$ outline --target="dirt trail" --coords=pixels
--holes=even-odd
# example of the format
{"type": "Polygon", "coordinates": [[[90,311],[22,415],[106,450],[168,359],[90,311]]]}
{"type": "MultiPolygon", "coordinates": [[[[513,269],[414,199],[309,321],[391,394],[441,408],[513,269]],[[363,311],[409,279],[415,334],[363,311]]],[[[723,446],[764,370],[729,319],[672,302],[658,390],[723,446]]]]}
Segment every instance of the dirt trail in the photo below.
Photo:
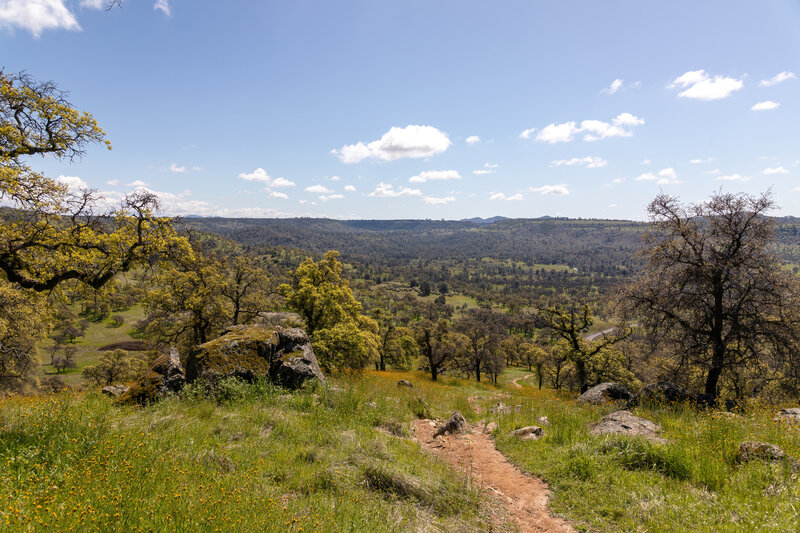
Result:
{"type": "Polygon", "coordinates": [[[522,472],[508,461],[505,456],[496,450],[489,436],[475,428],[468,434],[433,438],[436,424],[429,420],[418,420],[414,423],[416,440],[425,448],[431,451],[448,463],[463,470],[494,498],[496,502],[504,507],[517,524],[521,533],[566,532],[576,531],[565,521],[550,515],[547,508],[549,492],[546,485],[542,480],[522,472]]]}
{"type": "Polygon", "coordinates": [[[522,387],[519,383],[520,380],[525,379],[528,377],[527,374],[526,376],[518,377],[511,380],[511,383],[517,388],[522,388],[522,387]]]}

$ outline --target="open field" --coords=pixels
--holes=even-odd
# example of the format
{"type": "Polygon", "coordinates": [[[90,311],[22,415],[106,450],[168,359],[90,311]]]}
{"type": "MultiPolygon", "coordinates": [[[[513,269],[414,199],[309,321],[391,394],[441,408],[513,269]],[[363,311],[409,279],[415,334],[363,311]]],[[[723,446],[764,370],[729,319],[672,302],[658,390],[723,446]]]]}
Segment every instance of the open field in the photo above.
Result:
{"type": "Polygon", "coordinates": [[[635,412],[664,426],[665,445],[650,444],[639,440],[589,436],[586,426],[614,408],[576,406],[572,394],[536,389],[524,370],[512,369],[498,386],[446,377],[434,384],[421,372],[373,372],[332,379],[329,387],[289,394],[278,388],[227,382],[214,396],[192,386],[181,395],[146,408],[119,407],[97,394],[65,393],[50,397],[10,398],[0,403],[0,459],[5,467],[0,477],[0,525],[13,530],[30,524],[32,530],[128,530],[399,531],[460,531],[508,528],[488,521],[487,501],[469,479],[422,451],[412,437],[412,421],[418,417],[444,418],[459,409],[471,423],[482,419],[497,420],[496,446],[521,468],[544,478],[553,490],[552,511],[571,520],[580,531],[789,531],[798,528],[797,476],[784,464],[736,464],[733,457],[741,440],[764,440],[781,446],[791,455],[800,456],[800,430],[770,420],[774,409],[755,407],[741,417],[669,407],[635,412]],[[552,422],[539,441],[520,441],[508,436],[512,429],[534,423],[543,414],[552,422]],[[521,412],[496,416],[489,409],[498,402],[521,406],[521,412]],[[395,386],[400,378],[414,382],[414,389],[395,386]]]}

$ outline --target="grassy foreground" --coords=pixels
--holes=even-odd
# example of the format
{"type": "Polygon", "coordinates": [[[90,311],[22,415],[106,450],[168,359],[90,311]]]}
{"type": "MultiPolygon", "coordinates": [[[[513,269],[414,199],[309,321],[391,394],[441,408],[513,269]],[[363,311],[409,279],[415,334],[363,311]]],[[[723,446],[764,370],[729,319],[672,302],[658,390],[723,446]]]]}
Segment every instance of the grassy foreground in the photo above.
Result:
{"type": "Polygon", "coordinates": [[[426,454],[410,439],[411,421],[418,416],[446,417],[458,409],[472,422],[484,418],[498,421],[497,446],[517,465],[548,480],[553,491],[553,511],[574,521],[579,529],[598,531],[796,531],[800,522],[800,483],[787,464],[735,464],[734,456],[740,440],[763,440],[780,445],[790,454],[800,458],[800,430],[770,420],[775,409],[756,410],[740,418],[669,408],[635,413],[662,424],[667,444],[661,446],[630,439],[589,437],[586,425],[612,409],[577,406],[569,399],[530,387],[531,379],[519,380],[522,388],[446,378],[435,385],[420,373],[370,372],[362,376],[333,379],[333,386],[290,394],[267,385],[247,386],[231,381],[213,395],[196,388],[147,408],[119,407],[100,395],[67,393],[45,398],[10,398],[0,402],[0,530],[263,531],[478,531],[491,529],[485,500],[470,480],[426,454]],[[539,441],[519,441],[508,436],[512,429],[533,423],[543,414],[553,423],[539,441]],[[520,413],[493,416],[488,409],[498,402],[523,405],[520,413]],[[414,389],[394,385],[399,378],[412,380],[414,389]]]}

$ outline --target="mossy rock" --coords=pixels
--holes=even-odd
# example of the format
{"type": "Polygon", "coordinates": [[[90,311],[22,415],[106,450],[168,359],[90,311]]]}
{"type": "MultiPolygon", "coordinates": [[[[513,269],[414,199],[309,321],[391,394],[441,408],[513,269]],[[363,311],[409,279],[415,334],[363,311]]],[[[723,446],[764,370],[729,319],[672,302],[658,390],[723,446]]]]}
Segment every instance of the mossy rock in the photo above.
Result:
{"type": "Polygon", "coordinates": [[[140,404],[145,405],[153,402],[165,395],[179,392],[186,381],[184,373],[177,350],[173,348],[168,354],[163,354],[157,358],[153,362],[130,388],[117,399],[117,403],[130,404],[140,404]]]}
{"type": "Polygon", "coordinates": [[[187,380],[191,382],[197,379],[212,380],[227,377],[237,377],[250,381],[261,377],[266,378],[274,355],[280,342],[279,327],[245,326],[233,328],[223,336],[195,347],[190,353],[187,360],[187,380]]]}

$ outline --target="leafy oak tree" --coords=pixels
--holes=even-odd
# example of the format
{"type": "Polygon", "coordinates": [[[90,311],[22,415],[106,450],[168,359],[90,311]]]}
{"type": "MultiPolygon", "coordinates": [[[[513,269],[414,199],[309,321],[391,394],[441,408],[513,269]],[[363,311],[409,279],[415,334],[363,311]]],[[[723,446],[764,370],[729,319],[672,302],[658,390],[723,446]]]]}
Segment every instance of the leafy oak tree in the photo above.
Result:
{"type": "Polygon", "coordinates": [[[651,340],[673,352],[675,365],[685,376],[695,369],[701,370],[705,377],[704,393],[714,400],[718,396],[720,379],[725,372],[732,373],[765,364],[777,369],[786,368],[791,372],[798,367],[792,359],[798,352],[800,342],[800,285],[796,277],[782,268],[773,250],[775,240],[774,221],[766,215],[775,205],[768,191],[757,197],[744,194],[716,194],[704,203],[684,205],[676,198],[661,193],[648,205],[651,226],[644,236],[646,247],[643,252],[646,262],[641,274],[628,286],[623,298],[627,311],[640,320],[651,334],[651,340]]]}
{"type": "Polygon", "coordinates": [[[97,208],[100,198],[95,191],[85,190],[76,193],[32,168],[27,161],[36,156],[71,160],[83,156],[88,146],[97,143],[110,147],[103,131],[91,115],[73,108],[66,96],[53,82],[39,82],[24,73],[10,74],[0,70],[0,203],[10,207],[0,209],[0,285],[3,317],[0,321],[0,356],[2,363],[3,386],[22,380],[32,385],[36,380],[31,369],[37,364],[36,339],[47,333],[51,322],[42,309],[47,304],[37,300],[31,293],[49,293],[64,282],[72,280],[99,289],[117,275],[155,257],[186,246],[186,242],[173,231],[170,220],[154,217],[158,201],[152,193],[142,190],[125,197],[116,208],[108,210],[97,208]]]}
{"type": "Polygon", "coordinates": [[[287,306],[302,316],[321,366],[327,370],[362,369],[377,358],[379,349],[378,325],[376,321],[362,314],[362,305],[355,298],[347,280],[342,277],[343,266],[338,260],[338,251],[328,251],[318,263],[309,258],[302,262],[291,276],[291,283],[281,285],[278,290],[284,297],[287,306]]]}

